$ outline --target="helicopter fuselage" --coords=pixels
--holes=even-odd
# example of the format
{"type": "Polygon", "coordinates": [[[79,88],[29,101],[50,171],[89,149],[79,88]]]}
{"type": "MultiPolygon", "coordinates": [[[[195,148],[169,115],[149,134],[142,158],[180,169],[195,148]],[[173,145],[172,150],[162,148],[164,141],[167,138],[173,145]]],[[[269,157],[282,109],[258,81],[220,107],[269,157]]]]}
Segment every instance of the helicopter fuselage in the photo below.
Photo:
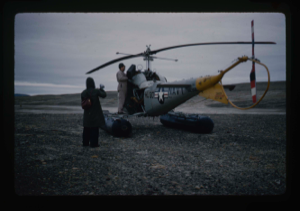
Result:
{"type": "Polygon", "coordinates": [[[242,62],[246,62],[249,58],[245,56],[239,58],[235,63],[223,71],[216,75],[187,79],[173,82],[167,82],[166,78],[155,72],[150,71],[150,70],[142,72],[135,69],[135,65],[131,65],[126,74],[129,80],[126,100],[124,106],[130,115],[135,114],[147,116],[157,116],[165,114],[191,98],[198,94],[203,97],[211,99],[226,104],[229,102],[223,87],[221,84],[221,80],[226,72],[242,62]]]}
{"type": "MultiPolygon", "coordinates": [[[[156,116],[161,115],[167,113],[173,109],[199,93],[199,92],[200,91],[191,89],[190,86],[171,86],[173,85],[167,86],[161,86],[161,82],[160,84],[155,84],[151,87],[145,89],[144,96],[144,100],[145,110],[148,115],[152,116],[156,116]]],[[[181,81],[186,83],[186,85],[192,84],[197,79],[190,79],[192,80],[187,80],[181,81]]],[[[163,85],[168,85],[168,83],[164,83],[163,85]]]]}
{"type": "Polygon", "coordinates": [[[126,101],[124,106],[127,110],[129,114],[136,114],[134,113],[143,114],[146,116],[158,116],[166,113],[178,106],[199,93],[200,91],[197,89],[196,84],[197,78],[193,78],[179,81],[171,82],[167,82],[166,78],[158,73],[147,70],[143,72],[140,71],[136,72],[135,70],[135,66],[131,65],[127,72],[127,75],[129,79],[127,95],[126,101]]]}

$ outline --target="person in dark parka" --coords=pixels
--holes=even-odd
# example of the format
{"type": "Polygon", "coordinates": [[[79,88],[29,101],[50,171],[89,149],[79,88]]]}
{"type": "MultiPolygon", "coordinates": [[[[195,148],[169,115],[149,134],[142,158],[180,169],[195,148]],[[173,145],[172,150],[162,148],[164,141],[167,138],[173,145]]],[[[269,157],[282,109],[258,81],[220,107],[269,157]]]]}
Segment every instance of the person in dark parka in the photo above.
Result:
{"type": "Polygon", "coordinates": [[[83,146],[89,146],[89,142],[91,147],[99,147],[98,141],[99,131],[99,127],[101,128],[105,128],[105,121],[103,113],[100,102],[99,97],[105,98],[106,97],[106,93],[102,88],[98,89],[95,88],[95,83],[93,79],[94,78],[88,77],[86,81],[86,88],[81,94],[81,100],[85,99],[86,98],[90,98],[91,100],[91,106],[89,109],[85,109],[84,111],[83,120],[83,146]]]}

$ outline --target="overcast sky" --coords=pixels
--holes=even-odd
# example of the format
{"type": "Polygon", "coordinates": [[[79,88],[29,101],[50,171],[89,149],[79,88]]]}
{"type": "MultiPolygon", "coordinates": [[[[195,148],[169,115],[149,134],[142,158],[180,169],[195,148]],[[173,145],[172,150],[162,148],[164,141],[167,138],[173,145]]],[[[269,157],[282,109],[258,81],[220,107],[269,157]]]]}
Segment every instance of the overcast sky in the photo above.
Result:
{"type": "MultiPolygon", "coordinates": [[[[206,42],[241,41],[251,41],[251,21],[254,20],[254,27],[255,41],[272,41],[278,43],[274,45],[255,45],[255,56],[263,63],[267,65],[270,71],[271,81],[286,81],[286,36],[285,32],[286,24],[285,14],[279,13],[19,13],[15,17],[15,93],[20,93],[33,95],[40,94],[58,94],[79,93],[85,89],[85,82],[87,77],[93,77],[98,88],[100,83],[104,84],[106,90],[117,90],[116,74],[118,70],[118,62],[88,75],[86,72],[111,60],[124,56],[115,54],[118,52],[132,54],[137,54],[146,50],[146,45],[151,44],[151,50],[177,45],[206,42]]],[[[168,81],[172,81],[215,74],[231,65],[234,60],[243,55],[252,56],[252,45],[206,45],[180,48],[161,52],[154,56],[158,57],[178,59],[178,62],[156,59],[151,64],[152,69],[166,77],[168,81]]],[[[252,65],[249,61],[238,66],[225,75],[222,81],[224,85],[245,82],[250,82],[249,76],[252,65]]],[[[263,67],[256,65],[256,75],[257,81],[267,81],[267,73],[263,67]]],[[[146,64],[142,57],[122,61],[128,69],[131,64],[141,65],[145,68],[146,64]]]]}

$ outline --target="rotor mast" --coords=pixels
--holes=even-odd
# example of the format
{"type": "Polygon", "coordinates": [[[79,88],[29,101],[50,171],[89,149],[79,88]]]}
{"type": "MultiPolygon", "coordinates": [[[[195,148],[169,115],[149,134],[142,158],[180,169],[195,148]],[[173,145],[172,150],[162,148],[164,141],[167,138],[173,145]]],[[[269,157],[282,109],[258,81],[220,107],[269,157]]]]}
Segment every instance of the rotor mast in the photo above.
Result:
{"type": "MultiPolygon", "coordinates": [[[[141,56],[145,59],[142,60],[146,61],[146,71],[149,70],[151,70],[151,61],[155,60],[153,59],[157,59],[173,61],[177,62],[178,60],[178,59],[162,58],[163,57],[150,56],[154,53],[151,52],[150,46],[152,45],[146,45],[147,50],[142,53],[137,56],[141,56]]],[[[122,53],[118,52],[115,54],[119,54],[135,57],[136,55],[129,54],[127,53],[122,53]]]]}
{"type": "Polygon", "coordinates": [[[147,48],[145,52],[144,53],[144,61],[146,61],[146,68],[147,72],[149,70],[151,70],[151,64],[150,66],[151,62],[151,61],[153,61],[153,59],[150,55],[150,50],[151,52],[150,47],[151,45],[148,46],[146,45],[147,48]]]}
{"type": "Polygon", "coordinates": [[[153,54],[151,51],[150,47],[151,45],[148,46],[146,45],[147,48],[145,52],[144,50],[143,57],[144,55],[144,61],[146,61],[146,70],[151,70],[151,62],[155,59],[159,59],[173,61],[177,62],[178,60],[178,59],[162,58],[163,57],[149,56],[153,54]]]}

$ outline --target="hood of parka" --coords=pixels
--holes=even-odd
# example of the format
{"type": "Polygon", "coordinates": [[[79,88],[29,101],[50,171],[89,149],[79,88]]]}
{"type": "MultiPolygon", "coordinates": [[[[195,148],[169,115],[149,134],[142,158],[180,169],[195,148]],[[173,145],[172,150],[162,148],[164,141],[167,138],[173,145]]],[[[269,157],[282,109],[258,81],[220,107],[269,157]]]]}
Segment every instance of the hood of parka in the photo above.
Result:
{"type": "Polygon", "coordinates": [[[93,79],[94,78],[88,77],[86,81],[86,87],[87,89],[91,88],[95,88],[95,83],[93,79]]]}

